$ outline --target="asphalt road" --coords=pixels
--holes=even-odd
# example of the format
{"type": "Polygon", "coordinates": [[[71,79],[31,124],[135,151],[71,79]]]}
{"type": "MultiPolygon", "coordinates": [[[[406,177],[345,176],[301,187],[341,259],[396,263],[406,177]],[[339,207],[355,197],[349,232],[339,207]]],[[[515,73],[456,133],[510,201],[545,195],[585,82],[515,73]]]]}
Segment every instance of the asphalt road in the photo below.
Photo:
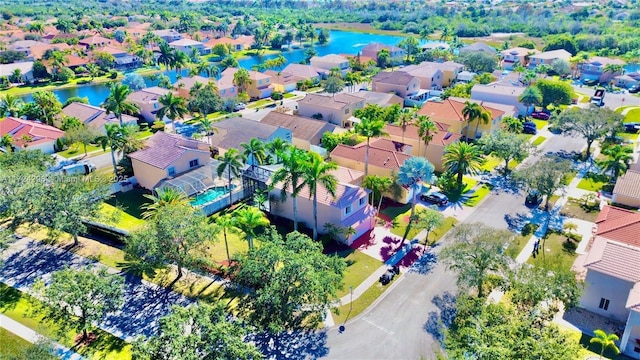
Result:
{"type": "MultiPolygon", "coordinates": [[[[633,94],[628,93],[626,94],[615,94],[607,92],[604,99],[604,106],[609,108],[613,110],[621,106],[628,106],[632,105],[639,106],[640,104],[640,96],[633,94]]],[[[578,92],[584,94],[588,96],[592,96],[595,91],[595,87],[581,87],[578,85],[573,85],[574,89],[578,92]]]]}
{"type": "MultiPolygon", "coordinates": [[[[347,322],[345,331],[341,334],[336,327],[328,330],[326,345],[328,349],[327,359],[417,359],[421,357],[428,359],[436,359],[435,352],[440,347],[432,334],[434,321],[441,312],[432,301],[437,296],[456,291],[455,276],[452,272],[446,270],[443,264],[437,261],[437,255],[442,247],[436,247],[414,270],[404,275],[385,295],[379,302],[357,317],[347,322]]],[[[524,205],[523,195],[513,193],[519,189],[505,188],[494,192],[463,222],[468,223],[478,222],[502,229],[509,228],[507,219],[515,214],[529,211],[524,205]]],[[[544,145],[539,154],[532,156],[529,161],[535,161],[547,152],[568,151],[579,151],[585,144],[584,139],[561,136],[553,136],[544,145]]],[[[452,240],[446,236],[441,242],[443,246],[452,240]]]]}

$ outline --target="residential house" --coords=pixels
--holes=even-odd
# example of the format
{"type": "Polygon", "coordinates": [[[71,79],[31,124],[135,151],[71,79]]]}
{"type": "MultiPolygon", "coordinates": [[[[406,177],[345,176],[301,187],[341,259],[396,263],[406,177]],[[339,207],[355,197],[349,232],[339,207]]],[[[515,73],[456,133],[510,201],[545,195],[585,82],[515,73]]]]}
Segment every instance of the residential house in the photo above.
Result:
{"type": "Polygon", "coordinates": [[[207,55],[211,53],[211,48],[202,43],[202,42],[189,39],[183,39],[185,38],[179,40],[173,41],[169,43],[169,46],[179,51],[183,52],[187,54],[191,54],[194,49],[201,55],[207,55]]]}
{"type": "Polygon", "coordinates": [[[626,173],[618,178],[614,187],[612,199],[613,203],[635,208],[640,208],[640,171],[637,171],[629,169],[626,173]]]}
{"type": "Polygon", "coordinates": [[[472,138],[478,137],[485,133],[489,133],[494,131],[500,127],[504,116],[514,116],[516,111],[512,106],[508,106],[477,100],[451,97],[441,101],[426,102],[418,112],[418,115],[426,115],[432,120],[446,125],[449,132],[459,134],[466,136],[468,128],[472,138]],[[491,121],[487,124],[480,123],[478,126],[478,133],[472,136],[477,124],[477,120],[469,124],[464,117],[462,112],[467,101],[474,103],[479,103],[483,109],[491,114],[491,121]]]}
{"type": "Polygon", "coordinates": [[[551,66],[554,61],[558,60],[562,60],[568,63],[572,56],[569,52],[563,49],[556,50],[548,51],[529,56],[529,60],[528,67],[533,70],[537,66],[543,64],[551,66]]]}
{"type": "Polygon", "coordinates": [[[498,84],[489,84],[485,85],[477,84],[471,88],[471,99],[512,106],[517,109],[517,115],[524,115],[529,113],[529,109],[519,101],[519,98],[525,90],[525,87],[520,87],[498,84]]]}
{"type": "Polygon", "coordinates": [[[296,64],[292,63],[287,65],[282,71],[284,73],[289,73],[296,77],[301,79],[298,81],[303,81],[308,79],[314,81],[312,82],[317,83],[321,80],[327,77],[329,72],[328,70],[323,69],[309,65],[301,64],[296,64]]]}
{"type": "Polygon", "coordinates": [[[442,158],[444,154],[444,148],[450,144],[459,141],[463,135],[456,133],[449,132],[449,125],[439,122],[435,122],[437,130],[431,134],[432,138],[425,150],[424,140],[420,138],[417,125],[408,125],[403,133],[402,127],[394,124],[386,124],[384,130],[388,134],[387,137],[391,140],[398,142],[407,144],[411,146],[411,155],[425,157],[434,165],[436,171],[440,172],[444,171],[442,158]]]}
{"type": "Polygon", "coordinates": [[[317,118],[345,128],[349,128],[353,126],[353,122],[358,120],[353,117],[354,110],[363,108],[365,104],[365,99],[358,96],[343,93],[339,93],[332,96],[310,93],[298,102],[298,115],[313,118],[317,118]]]}
{"type": "Polygon", "coordinates": [[[160,30],[150,31],[168,43],[182,39],[182,35],[174,29],[162,29],[164,30],[160,30]]]}
{"type": "MultiPolygon", "coordinates": [[[[345,228],[352,228],[355,232],[347,238],[341,235],[340,241],[348,245],[352,244],[354,240],[371,230],[375,225],[375,208],[368,203],[368,198],[370,191],[352,182],[355,173],[359,180],[364,173],[340,167],[331,173],[338,179],[334,197],[319,183],[317,187],[317,214],[318,232],[322,234],[327,233],[324,224],[330,224],[345,228]]],[[[313,208],[313,195],[309,191],[308,187],[304,187],[299,193],[296,199],[297,203],[297,220],[309,228],[314,225],[313,208]]],[[[271,213],[284,218],[293,219],[293,213],[292,198],[290,194],[282,202],[272,201],[270,207],[271,213]]],[[[274,189],[270,191],[273,197],[280,198],[282,184],[274,184],[274,189]]]]}
{"type": "Polygon", "coordinates": [[[618,75],[613,77],[614,84],[615,86],[628,89],[640,83],[640,77],[636,78],[633,77],[629,75],[625,74],[626,75],[618,75]]]}
{"type": "Polygon", "coordinates": [[[621,66],[625,65],[625,62],[621,60],[604,57],[600,57],[596,56],[589,59],[580,65],[581,76],[581,80],[597,80],[598,82],[606,84],[616,77],[622,75],[623,69],[612,73],[611,71],[604,72],[606,65],[617,65],[621,66]]]}
{"type": "Polygon", "coordinates": [[[161,181],[168,178],[172,178],[202,166],[208,163],[211,156],[208,143],[199,141],[177,134],[171,134],[159,131],[146,140],[144,148],[128,155],[131,160],[134,174],[139,185],[146,189],[153,191],[161,181]]]}
{"type": "MultiPolygon", "coordinates": [[[[75,117],[81,122],[86,125],[104,132],[104,128],[105,124],[119,124],[119,118],[112,113],[107,114],[105,109],[91,105],[77,102],[73,102],[62,109],[62,115],[65,117],[75,117]]],[[[137,124],[138,118],[126,114],[122,114],[122,120],[124,124],[137,124]]]]}
{"type": "Polygon", "coordinates": [[[420,46],[421,51],[426,52],[424,51],[443,50],[450,50],[451,46],[447,43],[443,42],[429,42],[420,46]]]}
{"type": "Polygon", "coordinates": [[[89,37],[82,39],[78,41],[78,45],[82,45],[85,49],[100,48],[110,46],[115,46],[119,43],[115,40],[106,38],[99,35],[94,35],[89,37]]]}
{"type": "Polygon", "coordinates": [[[34,60],[38,60],[42,59],[44,55],[47,51],[54,50],[63,51],[72,49],[73,48],[65,43],[57,43],[53,44],[44,44],[32,46],[30,49],[30,53],[27,59],[34,60]]]}
{"type": "Polygon", "coordinates": [[[12,51],[19,52],[23,53],[26,57],[29,57],[31,52],[31,48],[35,46],[47,45],[44,43],[39,41],[31,40],[18,40],[20,41],[16,41],[8,46],[7,49],[12,51]]]}
{"type": "MultiPolygon", "coordinates": [[[[265,98],[270,97],[273,91],[273,87],[271,83],[271,76],[255,71],[249,70],[249,82],[245,85],[247,94],[254,99],[261,99],[265,98]]],[[[230,67],[226,69],[222,72],[222,78],[225,78],[225,82],[229,81],[233,82],[234,75],[239,69],[230,67]]]]}
{"type": "Polygon", "coordinates": [[[265,116],[260,123],[268,124],[273,126],[285,128],[290,130],[292,134],[292,144],[297,147],[306,150],[312,150],[323,155],[327,152],[320,146],[323,134],[326,132],[332,133],[336,128],[336,126],[324,121],[312,119],[305,117],[272,111],[265,116]]]}
{"type": "Polygon", "coordinates": [[[291,92],[295,90],[298,82],[302,80],[301,78],[297,77],[292,74],[287,72],[270,70],[266,70],[263,74],[270,76],[274,92],[287,93],[291,92]]]}
{"type": "Polygon", "coordinates": [[[33,71],[32,73],[33,65],[34,61],[28,61],[26,62],[22,62],[6,64],[0,64],[0,77],[8,77],[12,76],[15,70],[20,70],[23,81],[28,82],[33,81],[33,71]]]}
{"type": "MultiPolygon", "coordinates": [[[[438,67],[445,67],[443,64],[439,65],[435,65],[438,63],[424,62],[419,64],[402,67],[399,71],[402,71],[418,78],[420,82],[420,88],[428,90],[434,89],[438,90],[443,88],[444,72],[438,67]]],[[[454,69],[455,75],[457,74],[454,69]]]]}
{"type": "Polygon", "coordinates": [[[329,54],[324,56],[313,56],[310,60],[311,66],[318,68],[327,70],[338,69],[344,77],[350,69],[349,60],[345,57],[338,55],[333,54],[329,54]]]}
{"type": "Polygon", "coordinates": [[[500,51],[501,65],[504,69],[511,70],[515,64],[519,64],[525,67],[529,65],[529,56],[541,53],[539,50],[519,47],[514,48],[508,49],[500,51]]]}
{"type": "Polygon", "coordinates": [[[177,89],[176,91],[177,95],[186,99],[188,99],[192,96],[190,94],[191,90],[196,83],[199,83],[204,86],[211,82],[217,85],[215,78],[208,78],[196,75],[191,77],[184,77],[177,80],[172,86],[177,89]]]}
{"type": "MultiPolygon", "coordinates": [[[[211,145],[213,149],[217,151],[219,155],[224,155],[229,149],[234,148],[242,151],[241,143],[249,143],[251,139],[255,138],[266,144],[277,138],[280,138],[288,143],[292,143],[292,131],[284,127],[278,126],[238,117],[231,118],[216,122],[215,126],[217,130],[211,138],[211,145]]],[[[246,160],[248,165],[257,165],[255,159],[250,158],[246,160]]]]}
{"type": "Polygon", "coordinates": [[[582,255],[576,260],[576,264],[586,269],[586,276],[584,282],[584,289],[580,301],[580,306],[589,311],[624,323],[624,330],[620,339],[619,347],[621,352],[629,356],[636,357],[640,354],[640,236],[640,213],[607,205],[603,207],[596,220],[595,233],[586,256],[582,255]]]}
{"type": "MultiPolygon", "coordinates": [[[[411,157],[412,147],[406,144],[383,138],[370,139],[368,169],[368,174],[389,177],[398,172],[400,167],[405,161],[411,157]]],[[[340,144],[330,153],[331,160],[339,165],[353,170],[364,171],[367,143],[365,142],[352,146],[340,144]]],[[[411,200],[410,192],[405,190],[400,196],[398,202],[407,203],[411,200]]]]}
{"type": "Polygon", "coordinates": [[[158,87],[151,87],[139,90],[138,90],[130,94],[127,99],[139,107],[141,117],[149,123],[154,123],[157,119],[155,114],[162,106],[159,102],[159,98],[170,92],[170,90],[158,87]]]}
{"type": "Polygon", "coordinates": [[[471,82],[477,75],[476,73],[467,71],[463,71],[459,73],[456,79],[458,82],[467,83],[471,82]]]}
{"type": "Polygon", "coordinates": [[[78,36],[77,34],[69,33],[58,33],[56,34],[48,34],[42,37],[41,41],[49,44],[53,43],[55,41],[68,41],[72,39],[76,39],[78,36]]]}
{"type": "Polygon", "coordinates": [[[404,99],[398,96],[393,93],[385,93],[373,91],[360,90],[360,91],[351,94],[365,99],[365,104],[374,104],[378,105],[382,107],[386,107],[397,104],[402,107],[404,103],[404,99]]]}
{"type": "Polygon", "coordinates": [[[470,53],[479,52],[483,52],[489,54],[495,55],[496,53],[496,49],[482,42],[474,42],[474,43],[464,46],[459,49],[459,54],[462,55],[470,53]]]}
{"type": "Polygon", "coordinates": [[[219,94],[221,98],[226,99],[234,97],[238,95],[238,91],[237,87],[234,83],[233,76],[223,76],[216,82],[218,90],[218,94],[219,94]]]}
{"type": "Polygon", "coordinates": [[[404,99],[405,98],[418,94],[421,88],[419,79],[415,76],[403,71],[393,71],[391,72],[380,72],[373,77],[371,81],[371,86],[373,91],[385,93],[393,93],[404,99]]]}
{"type": "Polygon", "coordinates": [[[133,69],[142,66],[142,60],[138,57],[130,54],[125,50],[111,46],[106,46],[104,47],[96,47],[93,53],[99,52],[111,54],[114,58],[114,68],[122,70],[129,69],[133,69]]]}
{"type": "Polygon", "coordinates": [[[246,49],[249,49],[254,42],[254,36],[241,35],[235,38],[222,37],[217,39],[212,39],[207,41],[205,45],[212,48],[218,44],[223,44],[231,46],[233,51],[242,51],[246,49]]]}
{"type": "Polygon", "coordinates": [[[34,150],[40,150],[46,154],[51,154],[55,152],[55,145],[56,141],[64,136],[64,131],[48,125],[35,121],[26,120],[10,117],[0,120],[0,136],[9,135],[12,139],[13,146],[17,150],[23,149],[34,150]]]}
{"type": "Polygon", "coordinates": [[[367,57],[377,60],[377,56],[379,52],[383,49],[388,50],[392,58],[402,58],[406,55],[406,51],[399,47],[392,45],[387,45],[379,43],[371,43],[362,48],[361,55],[367,57]]]}

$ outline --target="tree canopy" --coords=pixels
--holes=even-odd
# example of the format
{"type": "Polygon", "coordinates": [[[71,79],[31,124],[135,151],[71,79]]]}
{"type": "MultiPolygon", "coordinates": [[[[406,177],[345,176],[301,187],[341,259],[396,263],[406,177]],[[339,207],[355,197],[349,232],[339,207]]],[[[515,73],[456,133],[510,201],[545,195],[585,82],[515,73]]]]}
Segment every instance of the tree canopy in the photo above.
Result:
{"type": "Polygon", "coordinates": [[[509,171],[509,162],[512,160],[521,161],[527,157],[535,148],[526,138],[517,134],[507,132],[503,130],[498,130],[488,134],[484,134],[480,140],[480,142],[485,152],[492,154],[500,159],[504,160],[505,164],[503,173],[506,177],[509,171]]]}
{"type": "Polygon", "coordinates": [[[565,110],[558,115],[552,118],[552,123],[563,131],[574,136],[578,135],[583,137],[587,140],[586,159],[590,154],[591,146],[594,141],[601,139],[610,132],[621,124],[622,120],[621,115],[607,108],[592,107],[588,108],[583,108],[573,107],[565,110]]]}

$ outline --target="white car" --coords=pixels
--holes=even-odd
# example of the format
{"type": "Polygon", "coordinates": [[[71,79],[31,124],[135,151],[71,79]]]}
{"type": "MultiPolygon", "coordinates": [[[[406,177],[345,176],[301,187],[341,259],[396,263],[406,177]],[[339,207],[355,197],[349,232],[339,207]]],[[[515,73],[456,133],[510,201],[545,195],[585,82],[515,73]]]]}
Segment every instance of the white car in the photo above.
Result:
{"type": "Polygon", "coordinates": [[[239,103],[234,106],[234,111],[238,111],[246,109],[246,104],[242,103],[239,103]]]}

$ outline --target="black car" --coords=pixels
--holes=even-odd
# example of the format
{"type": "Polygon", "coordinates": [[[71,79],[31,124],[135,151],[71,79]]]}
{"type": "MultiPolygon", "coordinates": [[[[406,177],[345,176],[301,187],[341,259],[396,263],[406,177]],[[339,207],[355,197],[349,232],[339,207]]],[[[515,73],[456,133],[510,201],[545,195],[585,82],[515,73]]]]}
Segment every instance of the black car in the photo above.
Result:
{"type": "Polygon", "coordinates": [[[589,86],[597,85],[598,83],[598,81],[594,79],[587,79],[583,81],[583,84],[589,86]]]}
{"type": "Polygon", "coordinates": [[[444,206],[448,204],[448,199],[446,195],[438,192],[428,192],[426,193],[422,193],[419,198],[423,201],[433,203],[438,205],[439,206],[444,206]]]}
{"type": "Polygon", "coordinates": [[[629,90],[628,88],[629,93],[636,93],[640,92],[640,85],[636,85],[632,86],[629,90]]]}
{"type": "Polygon", "coordinates": [[[387,285],[395,276],[395,275],[399,274],[400,270],[398,266],[394,266],[390,268],[384,273],[384,274],[380,276],[379,280],[382,285],[387,285]]]}
{"type": "Polygon", "coordinates": [[[531,134],[535,135],[537,132],[537,127],[535,123],[533,122],[527,122],[523,123],[523,133],[527,134],[531,134]]]}
{"type": "Polygon", "coordinates": [[[539,205],[542,201],[542,197],[540,193],[539,192],[534,190],[529,193],[526,197],[525,201],[525,205],[530,206],[535,206],[539,205]]]}

